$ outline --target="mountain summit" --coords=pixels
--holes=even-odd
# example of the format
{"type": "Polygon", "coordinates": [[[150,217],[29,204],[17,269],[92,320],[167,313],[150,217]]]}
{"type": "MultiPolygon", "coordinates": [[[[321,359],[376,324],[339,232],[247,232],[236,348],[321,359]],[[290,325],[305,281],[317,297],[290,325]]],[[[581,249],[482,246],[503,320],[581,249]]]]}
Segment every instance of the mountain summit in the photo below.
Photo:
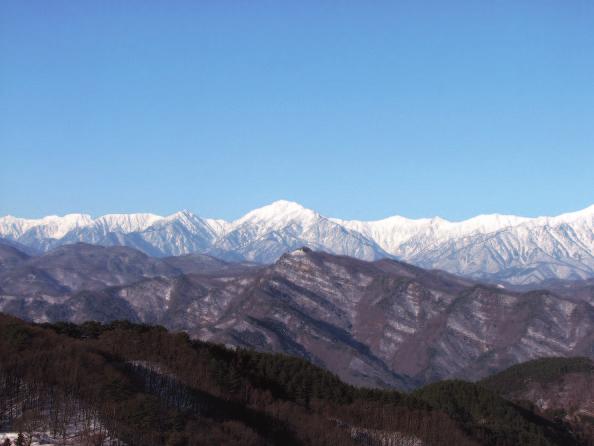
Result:
{"type": "Polygon", "coordinates": [[[303,246],[318,250],[370,260],[388,257],[406,261],[429,269],[440,269],[477,279],[521,285],[531,284],[548,279],[577,279],[594,277],[594,205],[580,211],[549,217],[528,218],[510,215],[480,215],[463,221],[453,222],[440,218],[408,219],[399,215],[376,221],[343,220],[324,216],[295,202],[280,200],[249,212],[235,221],[202,218],[189,211],[183,211],[164,217],[153,214],[111,214],[94,219],[85,214],[72,214],[61,217],[50,216],[39,219],[25,219],[8,216],[0,218],[0,237],[41,252],[69,243],[82,242],[109,246],[120,245],[133,247],[151,255],[162,256],[201,253],[211,254],[227,260],[244,260],[265,263],[272,263],[283,254],[303,246]]]}

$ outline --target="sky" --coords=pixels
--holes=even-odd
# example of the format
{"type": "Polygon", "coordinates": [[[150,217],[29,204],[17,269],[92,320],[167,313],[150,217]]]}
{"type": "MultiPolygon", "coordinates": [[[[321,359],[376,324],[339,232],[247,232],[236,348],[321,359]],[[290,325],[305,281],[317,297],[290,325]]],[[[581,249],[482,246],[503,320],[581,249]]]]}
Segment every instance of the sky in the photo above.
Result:
{"type": "Polygon", "coordinates": [[[483,213],[553,215],[594,204],[594,2],[588,0],[392,1],[165,1],[19,1],[0,1],[0,214],[27,217],[82,212],[96,215],[125,212],[171,213],[185,208],[205,217],[232,218],[278,199],[294,200],[325,215],[343,218],[377,219],[396,214],[414,218],[438,215],[455,221],[483,213]]]}

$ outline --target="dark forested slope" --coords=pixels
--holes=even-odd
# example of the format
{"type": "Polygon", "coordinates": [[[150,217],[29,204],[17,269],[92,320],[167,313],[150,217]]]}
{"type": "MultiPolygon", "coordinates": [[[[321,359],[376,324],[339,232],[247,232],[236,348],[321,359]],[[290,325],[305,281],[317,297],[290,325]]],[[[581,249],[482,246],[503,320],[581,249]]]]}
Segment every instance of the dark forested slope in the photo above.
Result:
{"type": "Polygon", "coordinates": [[[171,333],[160,327],[134,324],[128,322],[39,325],[31,325],[9,316],[0,316],[0,429],[32,433],[41,430],[51,432],[57,437],[76,437],[76,444],[107,444],[106,440],[135,445],[353,445],[516,445],[521,438],[523,445],[580,445],[563,423],[554,423],[473,384],[451,383],[425,388],[412,395],[397,392],[357,388],[342,382],[334,375],[299,358],[239,349],[231,350],[219,345],[190,340],[186,334],[171,333]]]}
{"type": "Polygon", "coordinates": [[[581,432],[584,437],[589,439],[589,444],[594,446],[594,363],[591,359],[582,357],[572,358],[553,357],[535,360],[514,366],[482,381],[481,384],[506,398],[527,406],[532,410],[551,420],[561,420],[571,425],[574,430],[581,432]]]}

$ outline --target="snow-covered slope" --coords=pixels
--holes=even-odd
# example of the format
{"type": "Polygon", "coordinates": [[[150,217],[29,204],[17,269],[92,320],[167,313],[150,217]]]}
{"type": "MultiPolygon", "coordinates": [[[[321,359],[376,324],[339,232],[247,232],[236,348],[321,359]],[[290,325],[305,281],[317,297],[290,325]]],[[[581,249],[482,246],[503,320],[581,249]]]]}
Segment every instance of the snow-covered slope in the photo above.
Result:
{"type": "Polygon", "coordinates": [[[375,242],[359,233],[334,222],[311,210],[305,208],[297,203],[281,200],[250,212],[230,225],[227,233],[214,244],[211,252],[222,257],[238,257],[252,261],[267,262],[275,260],[284,253],[306,245],[315,250],[321,250],[336,254],[347,255],[367,260],[371,260],[388,256],[375,242]]]}
{"type": "Polygon", "coordinates": [[[38,219],[25,219],[8,216],[0,218],[0,233],[4,235],[8,238],[14,239],[22,237],[30,232],[39,238],[61,238],[69,231],[74,228],[87,226],[93,222],[92,218],[86,214],[68,214],[64,216],[48,216],[38,219]]]}
{"type": "Polygon", "coordinates": [[[506,215],[481,215],[461,222],[452,222],[440,218],[412,219],[396,216],[376,221],[349,221],[325,217],[296,203],[282,200],[255,210],[232,222],[202,218],[186,210],[164,217],[152,214],[111,214],[94,219],[85,214],[71,214],[63,217],[51,216],[40,219],[21,219],[10,216],[0,217],[0,237],[43,251],[65,244],[79,241],[104,245],[124,245],[134,247],[152,255],[177,255],[204,251],[226,259],[248,260],[267,263],[300,246],[369,260],[389,256],[401,259],[426,268],[436,268],[480,279],[525,284],[551,278],[582,278],[594,276],[594,206],[575,212],[552,217],[530,218],[506,215]]]}
{"type": "Polygon", "coordinates": [[[93,226],[98,227],[103,227],[108,232],[117,232],[128,233],[141,231],[147,228],[159,220],[163,218],[163,217],[154,214],[146,213],[135,213],[133,214],[110,214],[99,217],[93,222],[93,226]]]}
{"type": "Polygon", "coordinates": [[[409,219],[398,216],[376,221],[355,221],[333,220],[344,226],[356,230],[373,239],[384,249],[394,255],[405,257],[409,256],[428,246],[434,246],[440,243],[472,234],[484,234],[493,233],[507,227],[515,226],[529,220],[528,218],[494,214],[496,215],[481,215],[462,222],[452,222],[436,217],[429,219],[409,219]]]}
{"type": "Polygon", "coordinates": [[[559,278],[576,279],[594,276],[594,205],[583,210],[554,217],[529,218],[503,215],[483,215],[459,222],[451,222],[440,218],[412,220],[397,216],[383,220],[368,222],[334,220],[340,224],[358,231],[377,242],[385,251],[399,258],[426,268],[442,269],[454,273],[489,280],[502,280],[517,284],[533,283],[548,278],[559,278]]]}
{"type": "Polygon", "coordinates": [[[188,211],[182,211],[159,220],[145,230],[138,233],[139,237],[163,255],[178,255],[196,252],[202,252],[208,249],[217,238],[217,231],[205,220],[188,211]]]}

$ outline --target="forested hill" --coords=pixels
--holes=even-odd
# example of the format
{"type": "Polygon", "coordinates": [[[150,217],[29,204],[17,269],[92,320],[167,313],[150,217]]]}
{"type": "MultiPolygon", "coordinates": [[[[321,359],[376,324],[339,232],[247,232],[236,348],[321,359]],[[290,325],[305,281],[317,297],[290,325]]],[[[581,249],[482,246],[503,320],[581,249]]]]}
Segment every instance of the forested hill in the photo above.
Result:
{"type": "Polygon", "coordinates": [[[525,405],[529,404],[530,409],[549,419],[560,419],[571,425],[575,432],[580,432],[582,436],[590,439],[590,444],[594,444],[594,363],[591,359],[583,357],[565,358],[557,357],[534,360],[516,365],[504,371],[490,377],[480,382],[483,386],[493,390],[505,398],[525,405]]]}
{"type": "Polygon", "coordinates": [[[343,383],[334,375],[301,359],[239,349],[231,350],[219,345],[190,340],[186,334],[168,332],[162,327],[132,324],[128,322],[36,325],[0,313],[0,431],[19,433],[22,442],[43,432],[60,444],[70,440],[70,444],[187,445],[468,445],[576,445],[587,444],[575,437],[564,423],[551,421],[500,397],[496,392],[475,384],[451,381],[431,385],[412,394],[359,388],[343,383]]]}

